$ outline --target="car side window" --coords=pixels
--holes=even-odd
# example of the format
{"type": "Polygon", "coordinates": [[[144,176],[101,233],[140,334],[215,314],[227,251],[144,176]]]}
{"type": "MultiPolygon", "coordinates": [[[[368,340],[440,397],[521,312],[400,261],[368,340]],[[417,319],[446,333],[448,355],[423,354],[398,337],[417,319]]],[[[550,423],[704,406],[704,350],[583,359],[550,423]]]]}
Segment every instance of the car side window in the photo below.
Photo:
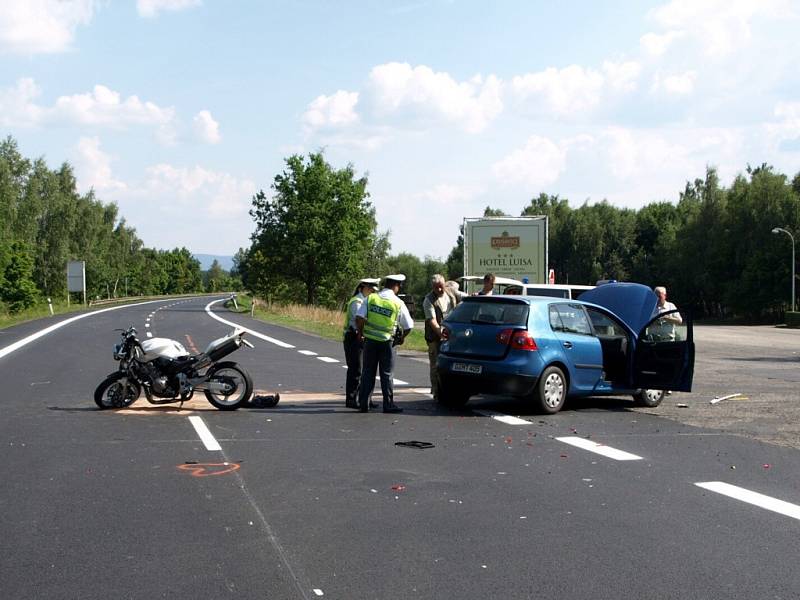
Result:
{"type": "Polygon", "coordinates": [[[584,335],[593,335],[593,331],[588,318],[581,305],[573,304],[557,304],[550,306],[550,314],[551,326],[554,322],[553,311],[557,311],[558,320],[561,325],[553,330],[584,335]]]}
{"type": "Polygon", "coordinates": [[[561,321],[560,315],[558,309],[556,305],[549,305],[549,319],[551,327],[553,331],[564,331],[564,327],[561,321]]]}
{"type": "Polygon", "coordinates": [[[596,334],[602,336],[627,337],[627,334],[622,325],[603,313],[593,308],[587,308],[588,313],[596,334]]]}

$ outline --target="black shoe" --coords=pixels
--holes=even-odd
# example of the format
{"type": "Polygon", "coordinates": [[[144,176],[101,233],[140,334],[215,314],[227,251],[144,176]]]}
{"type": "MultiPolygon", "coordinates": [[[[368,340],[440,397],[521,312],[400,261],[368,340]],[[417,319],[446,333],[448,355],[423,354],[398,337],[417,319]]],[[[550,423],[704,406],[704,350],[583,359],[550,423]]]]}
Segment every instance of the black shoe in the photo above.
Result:
{"type": "Polygon", "coordinates": [[[364,413],[370,412],[369,411],[369,407],[367,406],[359,406],[359,412],[364,413]]]}
{"type": "Polygon", "coordinates": [[[378,408],[378,403],[370,400],[369,407],[373,409],[378,408]]]}
{"type": "Polygon", "coordinates": [[[360,408],[358,404],[354,402],[346,401],[345,406],[347,408],[356,409],[360,408]]]}
{"type": "Polygon", "coordinates": [[[404,409],[400,407],[395,405],[391,405],[393,406],[384,407],[383,410],[384,413],[402,413],[404,409]]]}

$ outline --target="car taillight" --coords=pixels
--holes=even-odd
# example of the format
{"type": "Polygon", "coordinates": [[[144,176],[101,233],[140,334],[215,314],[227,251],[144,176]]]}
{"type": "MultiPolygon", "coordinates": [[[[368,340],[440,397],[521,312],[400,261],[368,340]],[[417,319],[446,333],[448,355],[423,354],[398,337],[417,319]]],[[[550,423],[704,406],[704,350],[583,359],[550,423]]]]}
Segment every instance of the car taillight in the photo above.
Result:
{"type": "Polygon", "coordinates": [[[445,341],[449,340],[450,330],[446,327],[442,327],[441,332],[441,341],[445,341]]]}
{"type": "Polygon", "coordinates": [[[517,349],[529,351],[534,351],[538,350],[535,340],[530,335],[527,330],[504,329],[498,333],[496,339],[498,344],[505,345],[510,345],[513,349],[517,349]]]}

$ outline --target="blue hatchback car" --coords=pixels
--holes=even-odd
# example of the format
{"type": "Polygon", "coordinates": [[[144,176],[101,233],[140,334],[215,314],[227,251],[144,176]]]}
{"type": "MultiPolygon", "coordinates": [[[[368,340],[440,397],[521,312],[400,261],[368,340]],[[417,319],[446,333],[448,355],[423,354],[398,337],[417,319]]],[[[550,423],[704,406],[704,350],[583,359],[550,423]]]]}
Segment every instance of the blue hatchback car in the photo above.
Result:
{"type": "Polygon", "coordinates": [[[579,300],[533,296],[478,296],[466,298],[445,320],[437,366],[440,378],[439,401],[448,406],[463,406],[471,396],[481,393],[511,395],[532,401],[539,411],[551,414],[559,412],[567,397],[631,394],[640,406],[658,406],[666,390],[691,391],[694,363],[694,348],[692,324],[689,316],[673,311],[658,314],[656,296],[648,286],[632,283],[608,283],[584,292],[579,300]]]}

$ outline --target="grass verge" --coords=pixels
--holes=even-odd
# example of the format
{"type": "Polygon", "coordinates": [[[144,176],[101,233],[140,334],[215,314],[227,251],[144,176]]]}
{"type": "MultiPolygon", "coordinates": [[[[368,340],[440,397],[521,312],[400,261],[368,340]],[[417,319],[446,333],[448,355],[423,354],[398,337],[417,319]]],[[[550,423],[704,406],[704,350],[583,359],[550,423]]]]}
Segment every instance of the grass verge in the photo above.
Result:
{"type": "MultiPolygon", "coordinates": [[[[264,322],[278,325],[304,332],[311,333],[327,339],[341,341],[344,318],[343,312],[320,307],[295,304],[284,305],[270,304],[258,299],[253,313],[253,317],[264,322]]],[[[427,346],[422,332],[415,329],[409,335],[400,349],[427,352],[427,346]]],[[[237,298],[238,312],[251,312],[252,306],[252,298],[241,294],[237,298]]],[[[230,302],[226,303],[229,309],[235,310],[230,302]]]]}

